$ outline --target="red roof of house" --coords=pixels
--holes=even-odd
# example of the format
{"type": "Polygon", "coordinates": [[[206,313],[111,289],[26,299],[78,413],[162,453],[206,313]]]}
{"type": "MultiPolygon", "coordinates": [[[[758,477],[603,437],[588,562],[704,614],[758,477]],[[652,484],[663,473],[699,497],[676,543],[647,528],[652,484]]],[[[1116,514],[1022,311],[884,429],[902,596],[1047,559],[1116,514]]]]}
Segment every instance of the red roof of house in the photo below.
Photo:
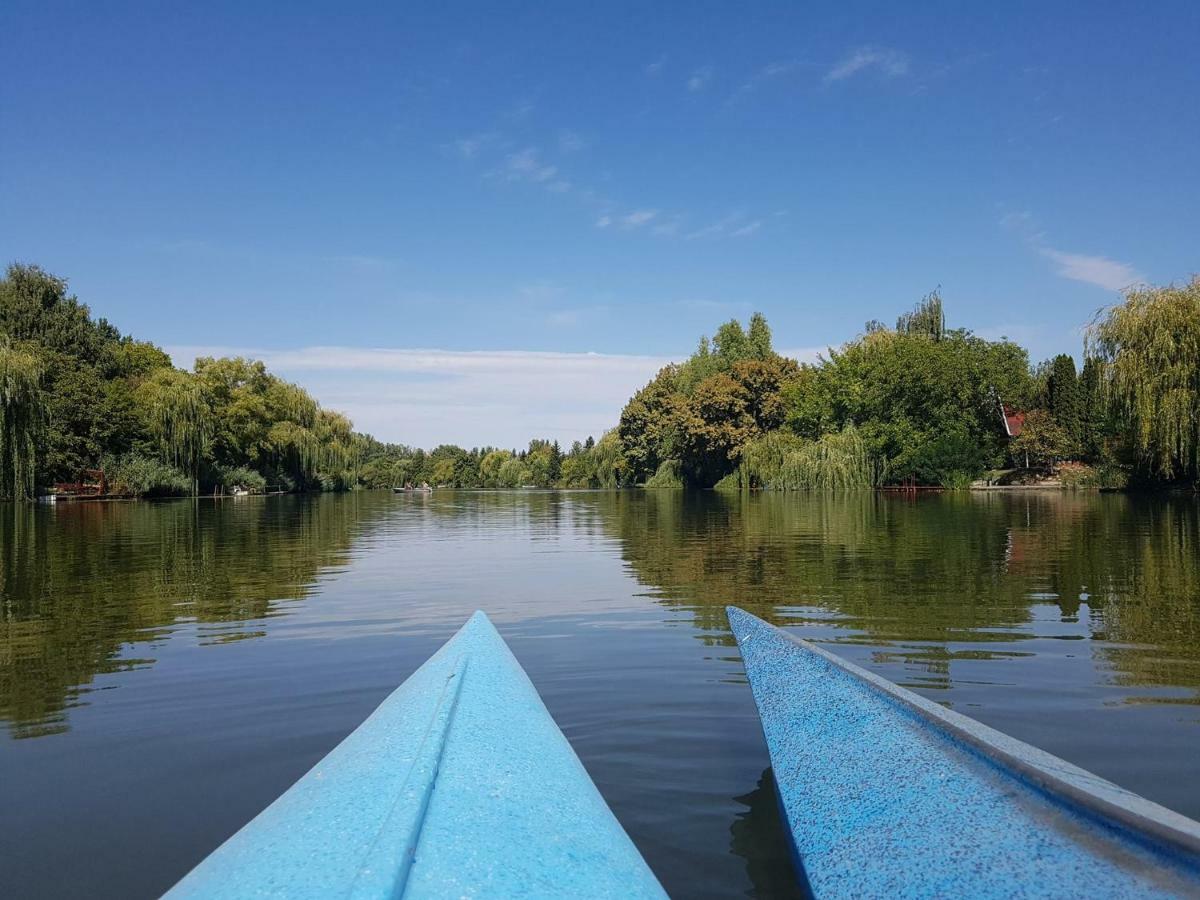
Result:
{"type": "Polygon", "coordinates": [[[1013,409],[1006,404],[1003,404],[1003,415],[1005,422],[1006,430],[1009,437],[1014,437],[1018,436],[1022,433],[1026,416],[1024,412],[1018,411],[1013,409]]]}

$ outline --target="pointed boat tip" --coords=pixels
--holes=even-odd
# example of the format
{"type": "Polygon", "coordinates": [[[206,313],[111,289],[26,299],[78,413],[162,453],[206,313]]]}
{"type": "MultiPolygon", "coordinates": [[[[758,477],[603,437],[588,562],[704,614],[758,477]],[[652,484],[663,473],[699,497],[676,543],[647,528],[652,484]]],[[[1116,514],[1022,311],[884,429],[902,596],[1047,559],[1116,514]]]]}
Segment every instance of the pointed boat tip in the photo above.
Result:
{"type": "Polygon", "coordinates": [[[725,609],[727,617],[731,625],[737,620],[756,622],[762,621],[752,614],[741,608],[733,605],[727,605],[725,609]]]}
{"type": "Polygon", "coordinates": [[[496,630],[496,625],[493,625],[491,619],[487,617],[487,613],[481,610],[475,610],[463,625],[463,629],[472,628],[484,628],[491,629],[492,631],[496,630]]]}
{"type": "Polygon", "coordinates": [[[747,627],[753,619],[753,616],[735,605],[726,605],[725,610],[730,630],[740,647],[743,636],[747,629],[747,627]]]}

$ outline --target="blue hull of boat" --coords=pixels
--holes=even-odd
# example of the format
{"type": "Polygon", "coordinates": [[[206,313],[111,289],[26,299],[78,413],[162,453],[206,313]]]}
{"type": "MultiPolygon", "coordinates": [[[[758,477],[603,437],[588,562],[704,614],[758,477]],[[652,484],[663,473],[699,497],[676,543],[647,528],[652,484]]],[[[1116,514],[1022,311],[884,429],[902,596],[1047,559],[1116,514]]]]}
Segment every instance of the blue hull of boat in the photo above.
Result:
{"type": "Polygon", "coordinates": [[[275,802],[222,845],[167,894],[172,898],[286,897],[290,898],[561,897],[633,898],[665,896],[657,880],[614,817],[513,655],[484,614],[480,612],[382,704],[367,720],[275,802]]]}
{"type": "Polygon", "coordinates": [[[811,892],[818,897],[1087,897],[1200,896],[1200,825],[1070,764],[914,694],[731,606],[727,611],[758,708],[792,844],[811,892]]]}

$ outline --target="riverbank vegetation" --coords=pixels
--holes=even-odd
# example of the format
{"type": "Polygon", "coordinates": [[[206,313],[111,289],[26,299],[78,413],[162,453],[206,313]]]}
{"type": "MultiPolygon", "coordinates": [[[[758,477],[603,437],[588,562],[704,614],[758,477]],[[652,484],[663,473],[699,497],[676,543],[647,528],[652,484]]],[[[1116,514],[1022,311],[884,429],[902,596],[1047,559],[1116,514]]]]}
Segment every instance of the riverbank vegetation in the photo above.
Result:
{"type": "Polygon", "coordinates": [[[111,495],[164,496],[240,490],[251,492],[329,490],[425,483],[465,488],[717,487],[722,489],[837,490],[899,484],[963,487],[1001,467],[1055,471],[1071,486],[1198,484],[1200,471],[1200,279],[1185,285],[1130,290],[1122,303],[1099,314],[1088,329],[1082,372],[1066,353],[1033,367],[1026,350],[1008,339],[988,340],[948,323],[942,300],[936,291],[896,318],[894,328],[872,320],[859,335],[810,364],[777,353],[766,318],[756,312],[747,325],[728,321],[681,363],[667,366],[629,400],[611,432],[567,446],[537,438],[522,448],[440,446],[428,451],[379,441],[354,431],[351,421],[251,359],[199,358],[190,371],[175,368],[161,348],[123,334],[68,293],[66,282],[34,266],[13,264],[0,282],[0,496],[23,499],[53,486],[99,479],[111,495]]]}
{"type": "Polygon", "coordinates": [[[76,483],[104,475],[110,492],[136,496],[185,494],[224,488],[327,489],[351,486],[361,445],[345,416],[324,409],[302,389],[270,374],[262,363],[239,359],[199,359],[190,373],[173,367],[168,355],[154,345],[128,337],[67,293],[66,282],[32,266],[12,265],[0,283],[0,475],[5,496],[23,498],[57,483],[76,483]]]}
{"type": "Polygon", "coordinates": [[[994,469],[1061,470],[1063,486],[1196,485],[1200,480],[1200,279],[1186,285],[1130,290],[1124,302],[1100,314],[1089,329],[1082,373],[1067,353],[1032,367],[1026,350],[1010,340],[987,341],[964,328],[948,328],[942,298],[935,292],[898,317],[894,329],[872,320],[860,335],[811,364],[800,365],[775,353],[766,321],[756,314],[747,332],[736,322],[727,323],[684,364],[666,367],[629,401],[622,413],[619,428],[629,480],[651,487],[685,484],[726,489],[844,489],[894,483],[964,488],[994,469]]]}

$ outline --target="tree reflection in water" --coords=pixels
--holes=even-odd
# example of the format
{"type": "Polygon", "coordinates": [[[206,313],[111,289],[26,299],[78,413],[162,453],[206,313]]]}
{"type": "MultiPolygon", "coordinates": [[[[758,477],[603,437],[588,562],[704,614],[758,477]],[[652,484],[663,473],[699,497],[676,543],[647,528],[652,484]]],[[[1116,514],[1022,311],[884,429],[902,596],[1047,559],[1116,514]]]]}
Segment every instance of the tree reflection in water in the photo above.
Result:
{"type": "Polygon", "coordinates": [[[948,686],[953,661],[1021,657],[1022,651],[988,646],[1018,643],[1054,630],[1035,620],[1037,608],[1057,604],[1059,623],[1077,622],[1083,610],[1087,639],[1097,642],[1096,655],[1117,685],[1174,689],[1127,700],[1200,704],[1200,503],[1193,497],[1147,497],[1060,492],[945,494],[914,499],[879,493],[737,495],[649,491],[615,496],[603,520],[621,538],[623,555],[638,579],[663,603],[689,612],[706,642],[732,647],[723,607],[732,602],[776,624],[823,623],[838,626],[837,640],[880,644],[879,660],[896,658],[924,671],[923,687],[948,686]]]}
{"type": "Polygon", "coordinates": [[[329,504],[293,497],[139,503],[5,504],[0,510],[0,718],[8,721],[13,737],[33,737],[67,730],[69,709],[81,703],[96,675],[151,666],[154,646],[192,622],[201,644],[221,644],[265,635],[267,620],[283,612],[283,604],[308,596],[320,571],[343,563],[362,521],[353,498],[329,504]]]}

